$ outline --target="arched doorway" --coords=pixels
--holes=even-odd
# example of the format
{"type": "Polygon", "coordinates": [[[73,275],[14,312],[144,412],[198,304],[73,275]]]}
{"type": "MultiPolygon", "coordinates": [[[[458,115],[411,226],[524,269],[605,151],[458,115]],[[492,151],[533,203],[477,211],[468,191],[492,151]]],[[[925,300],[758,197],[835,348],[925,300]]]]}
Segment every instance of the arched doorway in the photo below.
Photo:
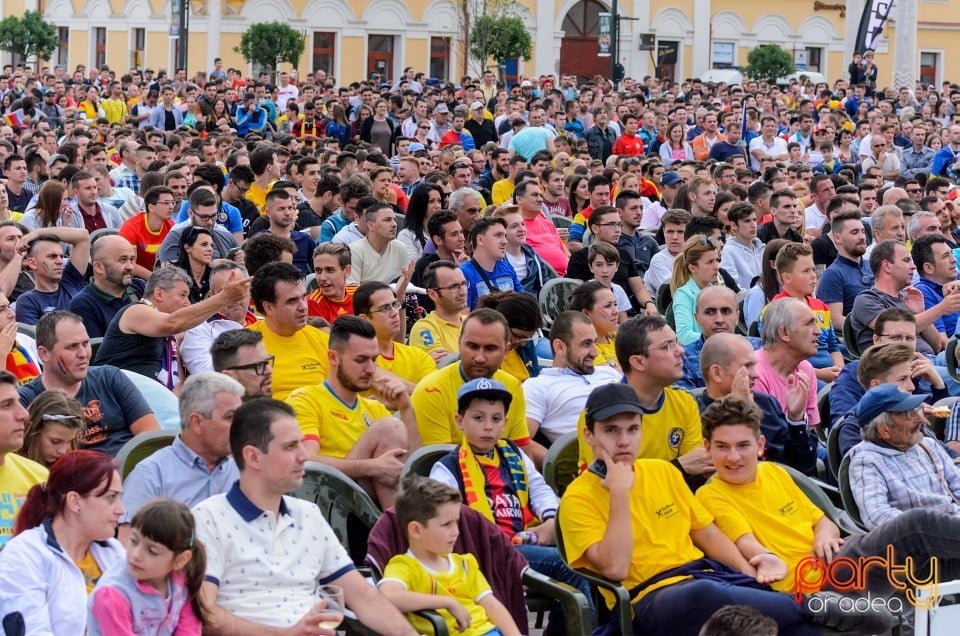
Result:
{"type": "Polygon", "coordinates": [[[583,78],[591,78],[598,74],[605,76],[610,75],[610,57],[598,58],[599,14],[608,10],[598,0],[581,0],[569,10],[563,20],[562,29],[565,34],[561,43],[560,74],[575,74],[583,78]]]}

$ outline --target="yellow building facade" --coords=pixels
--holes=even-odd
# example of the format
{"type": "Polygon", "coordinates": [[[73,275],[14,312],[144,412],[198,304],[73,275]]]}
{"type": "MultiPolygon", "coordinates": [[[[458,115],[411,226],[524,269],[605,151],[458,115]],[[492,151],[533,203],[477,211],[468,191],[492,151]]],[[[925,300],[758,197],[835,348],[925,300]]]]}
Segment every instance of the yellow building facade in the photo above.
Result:
{"type": "MultiPolygon", "coordinates": [[[[197,0],[191,2],[187,72],[212,69],[214,57],[222,57],[225,66],[253,71],[234,50],[244,32],[252,23],[279,20],[304,33],[306,47],[297,69],[302,73],[321,68],[344,83],[364,78],[374,71],[393,80],[408,66],[443,80],[456,80],[465,71],[476,75],[480,65],[462,56],[463,20],[458,6],[474,0],[197,0]]],[[[725,0],[621,0],[620,61],[632,78],[652,74],[680,79],[701,75],[705,70],[745,64],[749,51],[759,44],[776,43],[793,52],[797,61],[831,79],[842,76],[849,61],[844,35],[856,27],[862,0],[806,0],[756,4],[725,0]],[[653,49],[641,47],[642,35],[653,36],[653,49]],[[844,16],[848,3],[858,15],[844,16]]],[[[169,0],[42,0],[0,0],[4,17],[38,9],[60,30],[61,46],[50,61],[65,67],[107,65],[121,73],[133,67],[173,68],[178,40],[170,38],[171,8],[169,0]]],[[[532,59],[518,62],[516,72],[534,74],[576,73],[584,76],[609,72],[610,59],[596,57],[600,13],[610,11],[608,0],[521,0],[527,11],[524,18],[535,43],[532,59]]],[[[960,14],[960,0],[913,0],[916,16],[915,76],[931,83],[960,76],[960,62],[945,55],[960,25],[948,18],[960,14]]],[[[877,50],[878,85],[893,83],[893,50],[897,25],[892,16],[877,50]]]]}

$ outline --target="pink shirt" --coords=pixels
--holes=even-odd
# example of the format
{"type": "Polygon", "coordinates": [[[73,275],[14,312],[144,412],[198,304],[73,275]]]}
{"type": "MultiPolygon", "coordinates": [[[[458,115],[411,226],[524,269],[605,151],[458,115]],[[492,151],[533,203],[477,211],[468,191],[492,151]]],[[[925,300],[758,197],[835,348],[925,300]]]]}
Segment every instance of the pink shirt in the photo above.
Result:
{"type": "MultiPolygon", "coordinates": [[[[765,351],[762,349],[756,352],[758,361],[757,368],[759,375],[753,390],[767,393],[774,396],[786,412],[786,403],[787,383],[786,379],[779,376],[766,360],[765,351]]],[[[804,360],[799,363],[797,371],[806,374],[809,380],[808,396],[806,406],[807,424],[812,427],[819,424],[820,418],[817,400],[817,381],[813,367],[808,361],[804,360]]]]}
{"type": "Polygon", "coordinates": [[[531,246],[537,253],[542,258],[554,268],[560,276],[564,276],[567,269],[568,258],[556,228],[553,223],[539,213],[535,218],[524,220],[527,234],[525,241],[527,245],[531,246]]]}

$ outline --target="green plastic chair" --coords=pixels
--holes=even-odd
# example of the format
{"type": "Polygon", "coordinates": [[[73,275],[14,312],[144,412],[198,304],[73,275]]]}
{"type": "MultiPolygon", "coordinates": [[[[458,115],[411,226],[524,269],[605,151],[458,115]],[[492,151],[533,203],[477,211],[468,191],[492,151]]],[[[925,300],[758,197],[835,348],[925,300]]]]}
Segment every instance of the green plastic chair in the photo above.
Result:
{"type": "Polygon", "coordinates": [[[832,423],[830,419],[829,393],[834,382],[830,382],[818,391],[817,398],[818,410],[820,417],[820,424],[816,427],[816,431],[821,443],[827,444],[827,429],[831,427],[832,423]]]}
{"type": "Polygon", "coordinates": [[[655,300],[656,306],[661,315],[665,313],[672,302],[672,295],[669,283],[663,283],[657,290],[656,298],[655,300]]]}
{"type": "Polygon", "coordinates": [[[676,329],[675,316],[674,307],[671,303],[663,314],[665,320],[671,328],[675,331],[676,329]]]}
{"type": "Polygon", "coordinates": [[[829,467],[835,479],[839,478],[839,467],[843,457],[840,448],[840,429],[839,425],[834,425],[830,430],[828,436],[827,444],[829,467]]]}
{"type": "Polygon", "coordinates": [[[857,504],[853,494],[851,485],[849,479],[849,474],[850,454],[844,456],[839,466],[837,478],[844,509],[853,521],[860,527],[865,527],[857,504]]]}
{"type": "Polygon", "coordinates": [[[455,450],[457,446],[453,444],[431,444],[420,448],[413,452],[407,459],[402,469],[401,478],[414,474],[425,477],[429,477],[433,465],[442,457],[455,450]]]}
{"type": "Polygon", "coordinates": [[[824,512],[825,516],[838,526],[844,536],[864,533],[864,531],[845,510],[837,507],[819,482],[788,465],[778,464],[788,472],[795,483],[812,502],[816,506],[824,512]]]}
{"type": "Polygon", "coordinates": [[[957,379],[957,360],[956,353],[958,342],[957,336],[955,336],[949,340],[945,350],[946,366],[952,378],[957,379]]]}
{"type": "Polygon", "coordinates": [[[347,550],[356,565],[361,566],[366,554],[366,546],[368,533],[380,516],[381,511],[371,497],[353,480],[335,468],[319,462],[306,462],[303,484],[290,494],[295,497],[315,503],[331,527],[335,535],[347,550]]]}
{"type": "Polygon", "coordinates": [[[155,452],[172,444],[178,433],[170,430],[155,430],[136,435],[122,446],[115,458],[122,480],[125,480],[137,464],[151,455],[155,452]]]}
{"type": "Polygon", "coordinates": [[[555,228],[569,228],[572,224],[572,219],[562,216],[554,215],[550,218],[555,228]]]}
{"type": "Polygon", "coordinates": [[[856,359],[860,358],[862,352],[861,352],[857,343],[856,334],[854,333],[853,326],[848,316],[844,322],[842,331],[844,343],[850,355],[856,359]]]}
{"type": "Polygon", "coordinates": [[[559,437],[551,444],[542,466],[542,473],[546,482],[558,496],[562,496],[566,488],[579,474],[579,463],[578,459],[579,445],[576,430],[559,437]]]}
{"type": "MultiPolygon", "coordinates": [[[[590,570],[583,568],[573,568],[567,558],[561,528],[562,524],[561,519],[563,507],[562,500],[556,516],[555,529],[555,536],[560,557],[566,565],[582,576],[595,587],[605,589],[613,593],[615,597],[615,604],[612,610],[617,619],[620,629],[620,633],[625,636],[633,634],[633,614],[629,592],[621,583],[611,581],[590,570]]],[[[601,601],[597,605],[601,618],[603,614],[601,607],[605,604],[601,601]]]]}

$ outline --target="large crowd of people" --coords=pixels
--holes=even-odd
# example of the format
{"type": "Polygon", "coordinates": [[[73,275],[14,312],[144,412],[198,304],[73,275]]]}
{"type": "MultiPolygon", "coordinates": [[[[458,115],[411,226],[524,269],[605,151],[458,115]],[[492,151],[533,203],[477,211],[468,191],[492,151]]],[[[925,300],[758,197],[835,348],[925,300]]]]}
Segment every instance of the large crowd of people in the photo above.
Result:
{"type": "MultiPolygon", "coordinates": [[[[526,566],[577,589],[601,630],[613,605],[574,570],[582,567],[629,589],[635,633],[815,634],[826,628],[879,633],[908,618],[878,607],[844,612],[838,592],[812,584],[806,561],[895,555],[929,574],[936,556],[941,581],[960,575],[960,555],[953,539],[960,524],[960,406],[933,432],[934,402],[960,393],[951,343],[960,320],[960,86],[881,86],[869,52],[832,84],[743,81],[743,85],[645,78],[522,77],[505,85],[491,72],[446,84],[408,67],[397,81],[341,82],[321,71],[248,77],[218,61],[210,72],[5,67],[0,78],[0,351],[0,611],[5,630],[53,634],[331,634],[341,616],[318,588],[337,585],[357,620],[378,634],[417,634],[429,628],[409,612],[439,610],[452,631],[476,635],[528,633],[518,572],[526,566]],[[402,544],[371,586],[314,504],[290,496],[303,482],[306,461],[327,463],[368,493],[394,531],[371,533],[371,554],[381,552],[385,535],[402,544]],[[789,475],[832,481],[837,471],[822,439],[834,428],[864,528],[846,537],[789,475]],[[161,428],[158,394],[178,404],[179,432],[122,478],[114,457],[135,436],[161,428]],[[576,433],[581,474],[558,493],[541,475],[551,445],[576,433]],[[423,477],[403,476],[405,459],[431,444],[455,444],[423,477]]],[[[546,633],[565,633],[564,617],[554,609],[546,633]]],[[[899,592],[874,576],[869,590],[892,597],[899,592]]]]}

